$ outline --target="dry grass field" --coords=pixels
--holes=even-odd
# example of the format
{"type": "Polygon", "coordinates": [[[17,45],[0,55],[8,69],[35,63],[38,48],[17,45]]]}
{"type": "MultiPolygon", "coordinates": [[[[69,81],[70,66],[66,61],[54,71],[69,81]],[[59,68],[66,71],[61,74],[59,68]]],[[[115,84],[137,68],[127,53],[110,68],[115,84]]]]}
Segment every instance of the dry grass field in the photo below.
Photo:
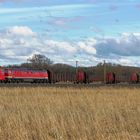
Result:
{"type": "Polygon", "coordinates": [[[120,88],[116,89],[103,87],[105,88],[84,88],[80,89],[66,88],[3,88],[0,89],[0,140],[139,140],[140,138],[140,89],[133,88],[135,89],[120,88]]]}

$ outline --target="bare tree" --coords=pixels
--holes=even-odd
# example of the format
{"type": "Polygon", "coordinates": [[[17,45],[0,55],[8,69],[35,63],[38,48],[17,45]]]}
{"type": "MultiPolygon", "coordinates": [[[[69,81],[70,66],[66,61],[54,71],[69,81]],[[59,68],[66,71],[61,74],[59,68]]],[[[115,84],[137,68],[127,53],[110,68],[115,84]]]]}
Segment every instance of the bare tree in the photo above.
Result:
{"type": "Polygon", "coordinates": [[[44,55],[38,54],[34,54],[32,57],[27,59],[28,63],[29,61],[30,63],[33,67],[41,68],[44,68],[49,65],[53,64],[53,61],[44,55]]]}

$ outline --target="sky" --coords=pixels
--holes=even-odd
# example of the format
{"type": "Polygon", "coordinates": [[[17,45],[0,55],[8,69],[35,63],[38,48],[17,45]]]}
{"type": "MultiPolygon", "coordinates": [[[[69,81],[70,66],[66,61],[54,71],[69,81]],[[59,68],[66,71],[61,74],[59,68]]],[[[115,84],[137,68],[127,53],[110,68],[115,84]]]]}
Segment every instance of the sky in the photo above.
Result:
{"type": "Polygon", "coordinates": [[[37,0],[39,1],[31,0],[0,0],[0,65],[15,64],[26,62],[28,58],[33,56],[33,54],[40,54],[44,55],[52,60],[56,63],[64,63],[72,65],[75,65],[75,61],[79,61],[79,66],[93,66],[104,61],[123,65],[136,66],[140,66],[140,5],[140,0],[37,0]]]}

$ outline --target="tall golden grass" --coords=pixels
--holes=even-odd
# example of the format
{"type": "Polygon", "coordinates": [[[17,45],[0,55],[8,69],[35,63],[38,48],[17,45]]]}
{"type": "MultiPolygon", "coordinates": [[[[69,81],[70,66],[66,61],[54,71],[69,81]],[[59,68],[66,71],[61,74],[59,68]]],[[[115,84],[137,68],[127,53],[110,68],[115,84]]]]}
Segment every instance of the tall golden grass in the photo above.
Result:
{"type": "Polygon", "coordinates": [[[129,89],[125,88],[121,89],[105,88],[84,88],[80,89],[66,88],[1,88],[0,91],[0,140],[131,140],[140,139],[140,89],[129,89]]]}

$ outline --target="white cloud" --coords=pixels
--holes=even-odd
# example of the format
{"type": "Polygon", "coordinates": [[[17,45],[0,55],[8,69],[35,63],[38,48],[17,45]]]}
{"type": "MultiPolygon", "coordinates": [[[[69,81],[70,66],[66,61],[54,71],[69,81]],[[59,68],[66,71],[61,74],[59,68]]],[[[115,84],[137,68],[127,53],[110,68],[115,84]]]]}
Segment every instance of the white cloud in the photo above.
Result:
{"type": "Polygon", "coordinates": [[[55,50],[56,48],[58,52],[59,51],[65,52],[65,51],[69,53],[75,53],[76,52],[76,48],[69,43],[68,42],[64,42],[60,41],[62,42],[51,40],[46,40],[45,43],[46,45],[54,49],[55,50]]]}
{"type": "Polygon", "coordinates": [[[76,53],[77,49],[75,46],[74,46],[69,42],[52,40],[45,38],[45,39],[40,37],[35,33],[28,27],[19,26],[15,26],[13,27],[4,29],[0,31],[0,59],[2,60],[6,60],[6,62],[13,63],[19,63],[25,61],[30,56],[36,53],[38,53],[43,54],[51,58],[55,61],[58,55],[59,56],[64,60],[64,56],[68,57],[76,53]]]}
{"type": "Polygon", "coordinates": [[[98,55],[109,56],[112,54],[118,55],[121,56],[139,56],[140,54],[140,34],[138,33],[123,33],[120,37],[112,38],[105,38],[97,39],[97,43],[98,42],[95,47],[97,51],[97,53],[98,55]]]}
{"type": "Polygon", "coordinates": [[[15,35],[26,36],[34,36],[37,34],[33,32],[29,27],[23,26],[13,26],[15,27],[11,27],[7,28],[6,33],[11,35],[15,35]]]}
{"type": "Polygon", "coordinates": [[[133,62],[130,60],[126,58],[121,58],[120,60],[119,58],[119,63],[127,66],[128,65],[132,65],[133,62]]]}
{"type": "Polygon", "coordinates": [[[86,53],[95,55],[96,53],[96,49],[93,47],[94,43],[95,42],[91,43],[93,42],[86,42],[88,43],[84,42],[78,42],[78,44],[79,48],[83,49],[86,53]]]}
{"type": "Polygon", "coordinates": [[[10,64],[11,63],[18,63],[25,62],[28,57],[36,53],[39,53],[45,55],[53,60],[53,61],[58,62],[65,62],[71,64],[75,64],[75,62],[73,61],[79,60],[79,64],[88,65],[94,65],[98,63],[103,61],[104,59],[108,62],[119,63],[119,64],[128,65],[140,65],[137,58],[140,56],[140,33],[123,33],[119,37],[93,38],[95,37],[88,38],[84,40],[80,40],[76,42],[68,41],[70,40],[61,41],[50,39],[46,37],[41,38],[37,33],[33,32],[29,27],[21,26],[13,26],[15,27],[11,27],[1,30],[0,33],[0,58],[1,62],[3,59],[3,64],[6,62],[10,64]]]}

